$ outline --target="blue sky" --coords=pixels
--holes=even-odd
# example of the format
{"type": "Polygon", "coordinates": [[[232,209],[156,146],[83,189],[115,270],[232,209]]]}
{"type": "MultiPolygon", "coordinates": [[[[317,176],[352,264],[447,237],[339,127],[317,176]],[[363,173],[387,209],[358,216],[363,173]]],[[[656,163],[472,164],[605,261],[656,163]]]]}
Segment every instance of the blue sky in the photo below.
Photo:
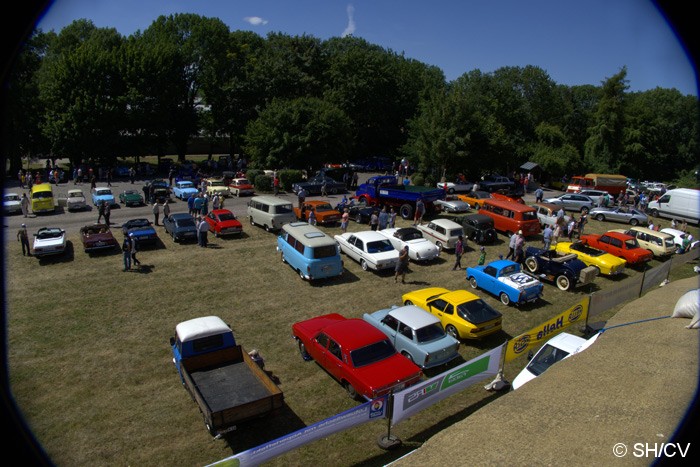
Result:
{"type": "Polygon", "coordinates": [[[650,0],[355,0],[351,1],[331,0],[55,0],[38,24],[42,29],[58,31],[76,19],[88,18],[98,27],[114,27],[123,35],[146,29],[158,16],[179,13],[194,13],[208,17],[218,17],[233,30],[251,30],[264,37],[270,32],[281,32],[291,35],[307,34],[322,39],[349,34],[442,69],[449,81],[467,72],[476,69],[489,73],[501,67],[534,65],[543,68],[556,83],[568,85],[590,84],[597,85],[627,66],[630,91],[642,91],[657,87],[675,88],[684,94],[698,95],[696,72],[674,32],[650,0]]]}

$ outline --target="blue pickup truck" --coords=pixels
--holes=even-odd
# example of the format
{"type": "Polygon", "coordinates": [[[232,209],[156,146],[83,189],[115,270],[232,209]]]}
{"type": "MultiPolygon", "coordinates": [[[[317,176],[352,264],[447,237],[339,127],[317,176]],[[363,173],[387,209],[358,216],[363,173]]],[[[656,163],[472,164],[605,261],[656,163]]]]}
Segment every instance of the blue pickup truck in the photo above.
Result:
{"type": "Polygon", "coordinates": [[[398,214],[404,219],[413,219],[413,217],[418,199],[422,199],[427,213],[435,210],[433,203],[438,200],[445,199],[446,195],[444,189],[432,189],[427,187],[399,184],[397,177],[393,176],[375,176],[369,178],[366,182],[360,185],[356,191],[355,196],[359,202],[363,202],[369,205],[386,206],[394,207],[398,209],[398,214]]]}

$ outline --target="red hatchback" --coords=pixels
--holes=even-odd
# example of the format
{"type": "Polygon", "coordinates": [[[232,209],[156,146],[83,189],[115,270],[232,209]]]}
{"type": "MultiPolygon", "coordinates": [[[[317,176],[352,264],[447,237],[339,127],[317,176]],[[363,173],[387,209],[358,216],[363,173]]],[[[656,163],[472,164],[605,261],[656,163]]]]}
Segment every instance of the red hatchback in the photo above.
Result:
{"type": "Polygon", "coordinates": [[[209,212],[205,218],[206,221],[209,225],[209,231],[213,232],[216,237],[222,236],[241,235],[243,230],[241,222],[237,220],[234,214],[230,210],[224,209],[218,209],[209,212]]]}
{"type": "Polygon", "coordinates": [[[601,250],[624,259],[631,265],[638,265],[649,261],[654,257],[650,251],[640,247],[635,237],[623,233],[612,231],[606,233],[601,235],[588,234],[590,235],[582,235],[580,239],[584,243],[601,250]]]}
{"type": "Polygon", "coordinates": [[[332,313],[296,323],[292,327],[293,337],[297,340],[302,357],[306,360],[314,360],[345,387],[349,395],[355,400],[373,399],[412,385],[420,381],[422,373],[419,367],[398,352],[384,333],[362,319],[348,319],[336,313],[332,313]]]}

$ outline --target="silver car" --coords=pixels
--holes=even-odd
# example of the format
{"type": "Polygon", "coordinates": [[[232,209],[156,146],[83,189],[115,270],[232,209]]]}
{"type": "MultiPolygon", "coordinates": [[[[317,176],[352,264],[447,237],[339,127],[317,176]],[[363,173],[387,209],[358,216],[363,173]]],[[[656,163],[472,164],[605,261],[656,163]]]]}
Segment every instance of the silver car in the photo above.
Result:
{"type": "Polygon", "coordinates": [[[557,197],[545,199],[544,202],[563,206],[565,210],[577,211],[586,214],[598,204],[591,197],[573,193],[566,193],[557,197]]]}
{"type": "Polygon", "coordinates": [[[644,213],[632,208],[622,207],[606,208],[600,207],[590,210],[589,215],[595,219],[601,221],[610,221],[628,223],[633,226],[640,225],[648,225],[648,216],[644,213]]]}
{"type": "Polygon", "coordinates": [[[464,213],[469,212],[470,206],[467,202],[459,200],[437,200],[433,202],[433,204],[440,207],[444,212],[451,213],[464,213]]]}

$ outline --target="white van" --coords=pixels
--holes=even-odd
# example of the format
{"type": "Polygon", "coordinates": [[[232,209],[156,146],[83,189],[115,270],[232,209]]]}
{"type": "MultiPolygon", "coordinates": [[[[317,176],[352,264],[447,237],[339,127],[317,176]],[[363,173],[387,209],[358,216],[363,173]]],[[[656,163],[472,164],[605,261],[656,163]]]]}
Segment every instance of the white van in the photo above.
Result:
{"type": "Polygon", "coordinates": [[[647,210],[655,217],[675,218],[680,220],[684,219],[695,224],[700,224],[700,190],[681,188],[676,188],[668,191],[657,200],[649,202],[647,210]]]}
{"type": "Polygon", "coordinates": [[[247,212],[251,225],[258,225],[264,227],[267,232],[278,230],[285,224],[291,223],[297,220],[293,210],[292,202],[273,196],[254,196],[248,203],[247,212]]]}

